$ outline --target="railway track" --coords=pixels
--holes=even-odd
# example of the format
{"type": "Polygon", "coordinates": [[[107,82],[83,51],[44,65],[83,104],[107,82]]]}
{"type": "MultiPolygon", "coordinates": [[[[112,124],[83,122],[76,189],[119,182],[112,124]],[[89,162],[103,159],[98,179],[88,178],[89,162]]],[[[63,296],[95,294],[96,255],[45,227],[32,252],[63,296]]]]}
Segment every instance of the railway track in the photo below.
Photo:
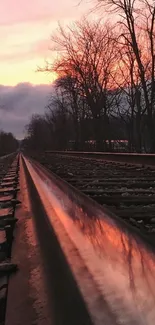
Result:
{"type": "MultiPolygon", "coordinates": [[[[126,325],[155,325],[155,279],[154,275],[155,267],[155,251],[154,246],[150,245],[146,237],[134,228],[123,222],[103,206],[98,204],[80,191],[49,171],[33,159],[22,157],[21,161],[22,169],[27,178],[27,184],[29,195],[31,199],[31,213],[33,217],[40,249],[43,254],[44,274],[47,281],[48,300],[53,319],[42,323],[39,318],[35,319],[37,324],[61,324],[66,325],[70,324],[99,325],[103,324],[126,325]]],[[[27,254],[33,259],[34,254],[28,250],[27,254]]],[[[68,163],[69,178],[73,176],[68,163]]],[[[10,302],[10,308],[14,309],[15,302],[10,302]]],[[[6,324],[18,324],[11,317],[11,322],[6,324]]],[[[37,245],[33,243],[33,249],[36,250],[37,245]]],[[[31,323],[28,319],[24,324],[31,323]]],[[[80,171],[82,166],[80,158],[80,171]]],[[[72,159],[73,164],[75,169],[75,163],[72,159]]],[[[54,157],[52,159],[54,167],[54,157]]],[[[62,158],[61,163],[65,163],[62,158]]]]}
{"type": "Polygon", "coordinates": [[[140,230],[142,232],[148,235],[148,237],[154,242],[155,232],[155,169],[150,167],[144,167],[143,164],[139,165],[130,165],[132,164],[111,161],[99,160],[95,158],[88,158],[81,156],[72,156],[70,152],[68,156],[66,153],[47,153],[39,156],[40,157],[34,156],[40,163],[85,194],[100,204],[103,205],[116,215],[140,230]]]}
{"type": "Polygon", "coordinates": [[[7,299],[8,283],[9,275],[17,269],[17,265],[11,262],[11,251],[13,239],[13,234],[15,225],[17,221],[15,216],[15,212],[16,206],[19,202],[17,199],[17,193],[19,189],[18,187],[19,165],[19,157],[13,154],[0,158],[0,324],[4,324],[5,318],[6,303],[7,299]]]}
{"type": "MultiPolygon", "coordinates": [[[[75,157],[70,157],[62,155],[49,154],[41,155],[33,155],[37,160],[20,155],[19,162],[15,161],[3,180],[1,188],[6,189],[6,181],[8,185],[6,195],[15,195],[15,191],[8,193],[10,180],[15,181],[15,172],[19,171],[20,189],[16,197],[21,203],[13,216],[18,219],[18,225],[15,229],[15,239],[12,246],[11,257],[12,265],[19,266],[18,271],[9,280],[5,325],[29,324],[46,325],[66,325],[70,324],[77,325],[134,325],[154,325],[155,321],[155,249],[147,234],[148,230],[142,231],[136,226],[131,226],[106,208],[104,204],[93,199],[94,193],[87,193],[84,189],[94,189],[92,181],[100,180],[106,184],[116,184],[117,192],[118,178],[121,185],[127,169],[128,173],[125,179],[132,180],[138,173],[139,181],[143,183],[142,178],[147,177],[146,184],[153,171],[145,168],[146,175],[143,168],[120,165],[75,157]],[[108,182],[110,174],[112,179],[108,182]]],[[[12,208],[10,201],[6,199],[3,203],[12,208]]],[[[120,204],[113,207],[120,210],[120,204]]],[[[130,189],[136,189],[132,185],[130,189]]],[[[7,209],[6,205],[1,209],[7,209]]],[[[14,220],[10,215],[9,219],[14,220]]],[[[144,190],[149,188],[144,186],[144,190]]],[[[106,207],[111,205],[106,203],[106,207]]],[[[110,185],[107,189],[111,190],[110,185]]]]}

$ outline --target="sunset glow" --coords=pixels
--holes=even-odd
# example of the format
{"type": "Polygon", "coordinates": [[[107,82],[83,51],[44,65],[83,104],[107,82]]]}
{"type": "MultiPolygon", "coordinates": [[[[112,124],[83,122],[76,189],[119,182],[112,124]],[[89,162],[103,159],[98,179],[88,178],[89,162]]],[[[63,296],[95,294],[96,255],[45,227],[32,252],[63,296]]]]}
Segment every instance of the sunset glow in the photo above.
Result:
{"type": "Polygon", "coordinates": [[[40,66],[44,66],[44,61],[52,57],[52,53],[49,51],[50,43],[50,36],[57,27],[58,20],[63,24],[67,24],[72,21],[78,19],[87,12],[92,6],[92,2],[86,2],[79,4],[79,0],[68,0],[66,1],[58,0],[54,2],[50,0],[35,0],[32,2],[20,0],[1,0],[0,31],[1,44],[0,55],[0,84],[7,85],[15,85],[21,82],[29,82],[35,84],[49,83],[54,80],[54,76],[42,73],[36,73],[37,67],[40,66]]]}

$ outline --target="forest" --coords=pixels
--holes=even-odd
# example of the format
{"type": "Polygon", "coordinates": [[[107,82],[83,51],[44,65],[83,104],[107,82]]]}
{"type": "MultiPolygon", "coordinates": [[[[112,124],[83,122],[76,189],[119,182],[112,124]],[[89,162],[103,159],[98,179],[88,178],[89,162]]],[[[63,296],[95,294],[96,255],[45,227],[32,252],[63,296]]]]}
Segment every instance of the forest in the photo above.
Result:
{"type": "Polygon", "coordinates": [[[151,0],[100,0],[97,11],[99,18],[84,18],[67,27],[63,27],[59,24],[58,28],[51,38],[51,56],[54,51],[58,52],[56,58],[50,62],[46,62],[45,67],[38,69],[44,73],[56,74],[56,78],[51,87],[51,97],[46,107],[43,115],[34,114],[26,127],[26,137],[24,141],[24,146],[38,150],[67,150],[65,149],[108,151],[115,150],[113,143],[123,143],[125,152],[155,152],[155,24],[155,2],[151,0]]]}
{"type": "Polygon", "coordinates": [[[15,138],[12,133],[7,133],[5,132],[0,130],[0,156],[2,156],[6,155],[10,153],[12,153],[17,150],[18,146],[18,142],[15,138]]]}

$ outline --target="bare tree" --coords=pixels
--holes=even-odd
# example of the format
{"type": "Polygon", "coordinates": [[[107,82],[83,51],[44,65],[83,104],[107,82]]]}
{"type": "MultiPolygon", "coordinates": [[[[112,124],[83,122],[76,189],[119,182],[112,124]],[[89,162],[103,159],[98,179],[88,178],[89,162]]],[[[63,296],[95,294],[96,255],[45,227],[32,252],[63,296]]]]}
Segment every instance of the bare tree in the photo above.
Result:
{"type": "Polygon", "coordinates": [[[51,97],[50,102],[46,107],[46,110],[45,117],[51,136],[51,147],[57,149],[65,149],[69,140],[70,132],[68,125],[68,119],[69,121],[68,114],[68,106],[66,98],[62,90],[56,87],[56,89],[55,94],[51,97]]]}
{"type": "Polygon", "coordinates": [[[106,142],[107,132],[106,132],[109,121],[109,113],[113,106],[114,98],[114,94],[116,97],[116,92],[112,92],[111,90],[114,85],[111,75],[113,69],[116,61],[117,52],[115,50],[116,40],[112,26],[106,25],[105,27],[100,20],[96,22],[89,23],[86,19],[81,22],[77,22],[72,28],[70,26],[66,32],[59,25],[59,35],[52,38],[53,42],[57,45],[61,54],[58,60],[55,61],[53,65],[49,65],[45,70],[56,72],[61,81],[66,86],[66,82],[72,98],[75,121],[79,121],[79,110],[78,101],[83,99],[83,116],[87,115],[89,110],[90,117],[93,119],[93,123],[94,133],[97,144],[97,149],[103,149],[103,139],[105,144],[106,142]]]}
{"type": "Polygon", "coordinates": [[[17,150],[18,146],[18,142],[15,138],[12,133],[7,133],[1,130],[0,133],[0,156],[2,156],[13,152],[17,150]]]}
{"type": "Polygon", "coordinates": [[[145,107],[143,98],[143,94],[140,81],[139,73],[135,56],[128,42],[122,43],[118,42],[117,50],[119,54],[119,58],[117,62],[117,67],[115,73],[113,76],[114,81],[120,91],[119,94],[119,100],[120,101],[116,102],[118,116],[120,116],[126,126],[128,137],[129,151],[135,151],[141,152],[142,148],[142,126],[143,118],[142,118],[145,113],[145,107]]]}
{"type": "Polygon", "coordinates": [[[154,116],[155,82],[154,78],[155,58],[154,44],[155,32],[155,2],[151,0],[100,0],[100,4],[103,6],[109,7],[112,12],[118,13],[120,18],[118,22],[120,30],[119,41],[124,44],[127,42],[131,49],[134,55],[137,65],[140,80],[140,84],[141,88],[142,88],[145,106],[145,113],[147,116],[147,125],[149,133],[150,143],[150,151],[155,151],[155,127],[154,116]]]}
{"type": "Polygon", "coordinates": [[[45,117],[37,114],[33,114],[29,123],[26,127],[27,135],[26,134],[27,142],[28,144],[29,142],[29,147],[35,150],[43,150],[47,149],[49,144],[50,138],[49,130],[46,122],[45,117]]]}

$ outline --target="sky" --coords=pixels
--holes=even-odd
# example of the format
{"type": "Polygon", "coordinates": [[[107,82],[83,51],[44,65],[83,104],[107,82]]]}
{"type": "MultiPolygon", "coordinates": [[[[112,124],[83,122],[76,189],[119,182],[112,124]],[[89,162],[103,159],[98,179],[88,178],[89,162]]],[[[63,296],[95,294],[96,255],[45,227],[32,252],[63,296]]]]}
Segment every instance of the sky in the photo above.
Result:
{"type": "Polygon", "coordinates": [[[0,38],[1,42],[0,49],[0,129],[13,132],[16,137],[20,139],[24,137],[24,125],[27,124],[32,113],[42,113],[46,104],[46,99],[52,90],[51,84],[55,77],[45,73],[40,73],[36,72],[37,68],[45,66],[45,60],[52,59],[53,55],[50,49],[50,36],[56,29],[59,22],[64,25],[79,19],[88,12],[92,6],[92,0],[85,0],[81,1],[77,0],[26,0],[0,0],[0,38]]]}

